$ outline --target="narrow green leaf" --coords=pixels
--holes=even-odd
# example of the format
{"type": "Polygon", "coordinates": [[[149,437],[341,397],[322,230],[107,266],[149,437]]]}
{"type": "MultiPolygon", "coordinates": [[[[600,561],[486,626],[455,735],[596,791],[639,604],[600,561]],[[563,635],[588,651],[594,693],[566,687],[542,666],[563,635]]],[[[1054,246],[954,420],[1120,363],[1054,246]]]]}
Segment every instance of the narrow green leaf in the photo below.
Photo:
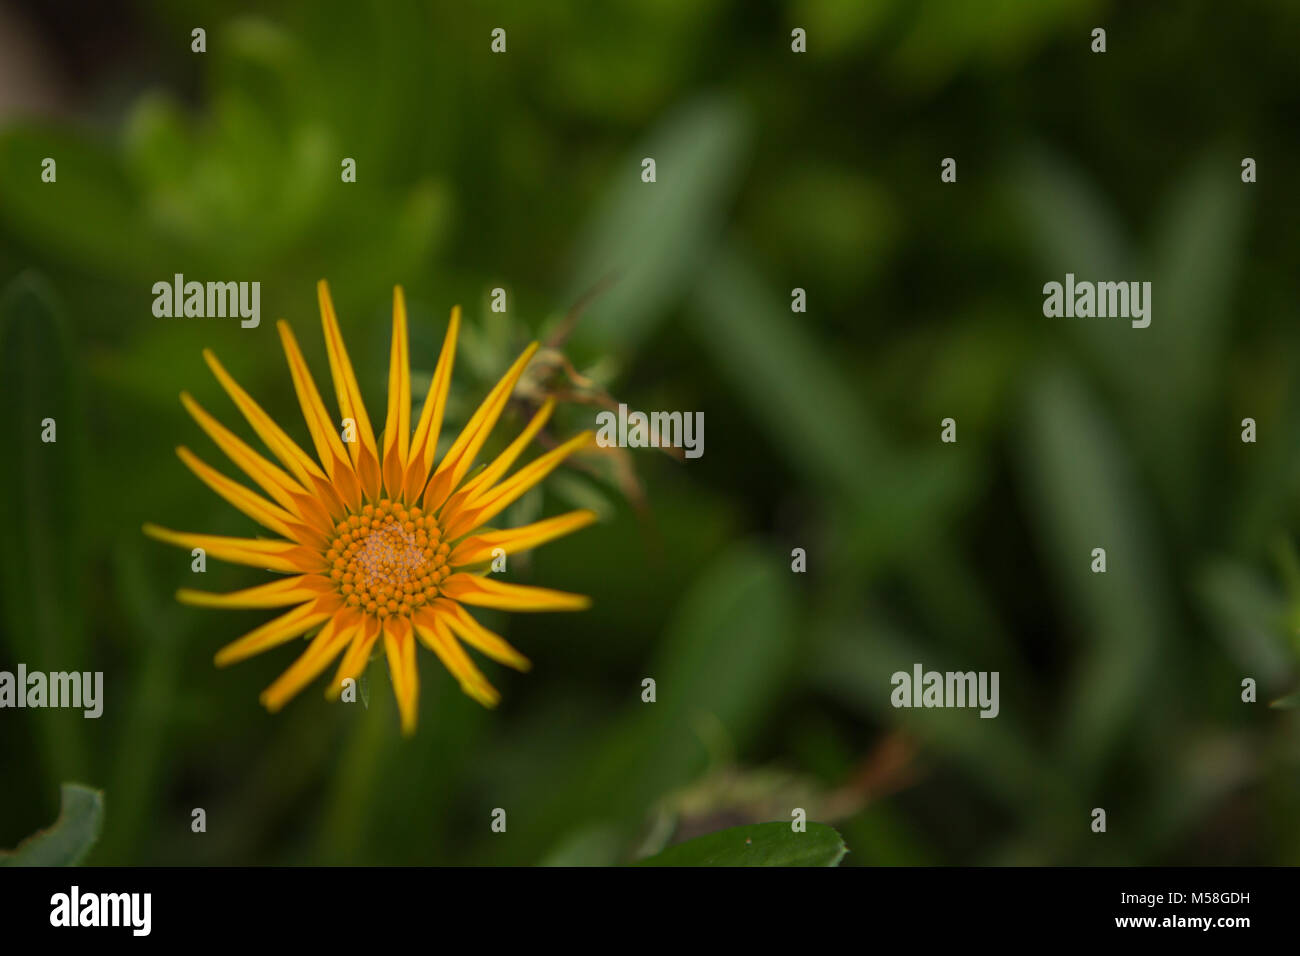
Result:
{"type": "MultiPolygon", "coordinates": [[[[66,328],[47,283],[30,272],[13,279],[0,298],[0,380],[10,434],[0,478],[0,525],[6,529],[6,547],[0,550],[0,608],[12,658],[34,671],[90,670],[83,638],[80,574],[84,565],[80,514],[85,435],[77,377],[66,328]]],[[[83,716],[74,710],[34,711],[30,716],[45,743],[51,784],[83,773],[83,716]]]]}
{"type": "MultiPolygon", "coordinates": [[[[1113,202],[1084,171],[1076,167],[1071,158],[1037,145],[1023,149],[1010,166],[1012,202],[1023,218],[1027,245],[1048,278],[1061,283],[1069,272],[1086,281],[1127,281],[1139,279],[1138,255],[1129,234],[1113,202]]],[[[1062,330],[1096,355],[1105,376],[1125,389],[1137,373],[1131,354],[1136,344],[1130,327],[1117,320],[1064,323],[1062,330]]],[[[1139,369],[1144,373],[1150,367],[1143,363],[1139,369]]],[[[1150,335],[1146,328],[1139,337],[1150,335]]]]}
{"type": "Polygon", "coordinates": [[[1206,562],[1193,579],[1195,594],[1205,609],[1214,634],[1228,654],[1248,673],[1253,674],[1266,683],[1282,680],[1293,665],[1286,640],[1288,610],[1284,598],[1272,588],[1266,578],[1246,565],[1226,559],[1214,559],[1206,562]]]}
{"type": "MultiPolygon", "coordinates": [[[[1250,191],[1241,189],[1234,175],[1223,175],[1224,166],[1235,167],[1235,162],[1215,155],[1199,158],[1173,185],[1153,241],[1153,294],[1160,307],[1141,343],[1150,358],[1158,360],[1168,387],[1148,396],[1153,400],[1187,411],[1189,401],[1204,402],[1217,379],[1215,371],[1222,359],[1225,337],[1230,332],[1230,299],[1245,245],[1241,238],[1248,221],[1250,191]]],[[[1161,415],[1161,428],[1175,427],[1182,423],[1161,415]]],[[[1141,382],[1146,385],[1151,364],[1143,362],[1141,382]]]]}
{"type": "Polygon", "coordinates": [[[74,866],[80,864],[98,840],[102,829],[104,808],[102,792],[80,784],[64,783],[61,788],[61,808],[59,818],[47,829],[39,831],[26,839],[12,852],[0,851],[0,866],[74,866]]]}
{"type": "Polygon", "coordinates": [[[143,557],[145,542],[125,534],[114,549],[112,581],[118,604],[130,621],[135,650],[143,655],[143,664],[135,667],[121,731],[116,735],[115,756],[107,786],[114,794],[115,812],[113,826],[107,831],[98,851],[98,861],[109,866],[132,859],[157,813],[162,789],[157,783],[166,761],[167,744],[176,732],[173,717],[180,695],[183,652],[194,618],[181,612],[169,594],[162,596],[143,557]]]}
{"type": "Polygon", "coordinates": [[[673,306],[703,262],[722,225],[724,211],[736,187],[747,138],[745,114],[737,104],[727,98],[709,98],[694,102],[669,117],[619,165],[619,176],[596,219],[586,229],[568,298],[572,302],[609,278],[615,281],[592,302],[579,327],[578,337],[601,346],[632,346],[673,306]],[[656,160],[656,182],[642,182],[642,161],[647,157],[656,160]]]}
{"type": "Polygon", "coordinates": [[[1129,458],[1097,402],[1080,377],[1067,366],[1050,366],[1034,379],[1027,394],[1023,430],[1022,474],[1046,555],[1068,602],[1069,621],[1084,644],[1071,688],[1061,747],[1082,774],[1094,774],[1110,751],[1121,742],[1154,667],[1160,645],[1176,636],[1167,584],[1169,578],[1148,518],[1156,511],[1143,500],[1129,458]],[[1093,573],[1096,548],[1105,549],[1107,572],[1093,573]]]}
{"type": "Polygon", "coordinates": [[[1010,165],[1013,201],[1021,214],[1034,252],[1049,274],[1061,280],[1067,272],[1074,272],[1082,278],[1124,279],[1135,258],[1129,238],[1109,198],[1067,157],[1045,147],[1032,145],[1023,149],[1010,165]]]}
{"type": "Polygon", "coordinates": [[[1172,186],[1153,239],[1151,325],[1138,334],[1122,336],[1132,343],[1123,373],[1132,417],[1143,441],[1140,449],[1166,501],[1166,510],[1180,532],[1191,538],[1203,527],[1203,509],[1220,491],[1210,471],[1199,466],[1207,453],[1206,436],[1220,428],[1222,362],[1233,321],[1232,298],[1246,244],[1243,240],[1252,193],[1231,175],[1236,161],[1211,154],[1191,165],[1172,186]],[[1151,369],[1159,368],[1162,388],[1151,390],[1151,369]]]}
{"type": "Polygon", "coordinates": [[[709,834],[671,847],[657,855],[638,862],[639,866],[787,866],[836,867],[848,851],[839,833],[826,824],[808,823],[806,832],[794,832],[790,823],[773,822],[736,827],[709,834]]]}
{"type": "Polygon", "coordinates": [[[756,421],[769,431],[773,444],[790,462],[816,484],[854,496],[884,471],[881,464],[886,457],[882,436],[868,416],[846,377],[809,332],[775,304],[755,271],[742,256],[728,249],[713,258],[696,295],[691,327],[710,351],[722,374],[750,405],[756,421]]]}

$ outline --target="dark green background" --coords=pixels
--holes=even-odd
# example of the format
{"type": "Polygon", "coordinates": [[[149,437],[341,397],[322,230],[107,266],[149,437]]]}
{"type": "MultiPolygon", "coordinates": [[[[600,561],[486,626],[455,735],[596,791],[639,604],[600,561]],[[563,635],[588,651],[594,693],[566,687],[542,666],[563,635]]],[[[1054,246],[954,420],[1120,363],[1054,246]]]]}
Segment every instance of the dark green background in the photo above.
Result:
{"type": "MultiPolygon", "coordinates": [[[[0,263],[5,431],[0,668],[104,670],[106,710],[98,722],[51,711],[0,712],[0,847],[52,821],[63,780],[105,789],[105,832],[89,863],[612,863],[734,823],[788,820],[794,805],[843,831],[853,863],[1294,863],[1300,860],[1300,734],[1294,710],[1268,704],[1296,692],[1300,574],[1294,543],[1300,475],[1300,334],[1296,326],[1299,11],[1291,4],[642,0],[618,3],[351,3],[5,4],[6,100],[0,120],[0,263]],[[625,482],[565,472],[526,502],[520,520],[594,501],[606,520],[519,563],[516,579],[592,594],[589,613],[491,619],[536,665],[527,677],[487,665],[505,700],[496,713],[479,709],[423,651],[420,732],[402,740],[382,658],[369,668],[369,707],[326,705],[316,685],[274,717],[256,696],[294,657],[290,647],[218,672],[211,654],[268,615],[179,607],[171,592],[194,583],[186,553],[144,539],[141,523],[240,535],[254,529],[175,460],[178,443],[227,468],[176,398],[184,388],[246,438],[250,434],[199,358],[206,345],[301,442],[307,439],[272,322],[290,319],[321,383],[328,381],[313,283],[329,278],[372,419],[383,422],[391,286],[403,283],[411,305],[413,365],[428,376],[453,303],[467,316],[450,414],[461,421],[511,359],[611,270],[619,277],[586,311],[564,351],[633,408],[705,412],[705,457],[682,465],[653,450],[631,455],[646,500],[639,512],[625,482]],[[1001,715],[891,709],[889,674],[924,666],[1001,672],[1001,715]],[[153,318],[151,286],[178,271],[193,279],[261,281],[262,325],[153,318]],[[1070,271],[1085,279],[1153,281],[1153,323],[1043,318],[1041,288],[1070,271]],[[505,319],[486,308],[494,286],[510,293],[505,319]],[[38,442],[45,416],[58,417],[58,445],[38,442]],[[940,159],[958,159],[958,183],[940,184],[940,159]],[[938,442],[943,417],[958,420],[958,444],[938,442]],[[1240,182],[1241,157],[1258,160],[1259,183],[1240,182]],[[1092,27],[1108,29],[1108,53],[1089,52],[1092,27]],[[58,183],[39,182],[42,157],[58,159],[58,183]],[[1093,547],[1107,548],[1108,573],[1088,572],[1093,547]],[[794,26],[808,30],[808,54],[789,52],[794,26]],[[643,156],[656,157],[658,183],[639,182],[643,156]],[[508,834],[489,832],[494,807],[508,810],[508,834]],[[1092,807],[1108,810],[1108,833],[1090,832],[1092,807]],[[658,703],[640,703],[642,678],[658,680],[658,703]],[[1240,701],[1242,678],[1259,681],[1259,703],[1240,701]],[[343,156],[357,159],[358,182],[339,182],[343,156]],[[790,573],[793,547],[808,550],[808,573],[790,573]],[[794,286],[808,290],[808,313],[789,311],[794,286]],[[1258,444],[1239,441],[1244,417],[1258,420],[1258,444]],[[207,29],[207,53],[190,53],[192,27],[207,29]],[[208,833],[189,831],[193,807],[207,810],[208,833]],[[507,29],[508,53],[488,51],[496,26],[507,29]]],[[[212,562],[202,587],[235,590],[264,576],[212,562]]],[[[556,434],[591,426],[590,408],[563,406],[556,434]]]]}

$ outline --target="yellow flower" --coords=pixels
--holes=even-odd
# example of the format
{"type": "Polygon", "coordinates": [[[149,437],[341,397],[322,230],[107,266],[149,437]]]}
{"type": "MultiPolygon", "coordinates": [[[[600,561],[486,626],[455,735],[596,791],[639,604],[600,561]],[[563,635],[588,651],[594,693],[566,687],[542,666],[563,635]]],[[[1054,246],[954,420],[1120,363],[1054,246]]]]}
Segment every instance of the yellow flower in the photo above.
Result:
{"type": "Polygon", "coordinates": [[[214,470],[183,446],[178,456],[211,490],[282,538],[238,538],[176,532],[148,524],[144,532],[157,539],[231,562],[288,573],[283,579],[227,594],[180,590],[177,599],[192,605],[222,608],[295,607],[218,651],[216,665],[235,663],[319,628],[299,659],[260,695],[264,705],[274,713],[343,654],[326,696],[337,698],[346,679],[359,677],[381,635],[405,734],[415,729],[419,686],[415,654],[416,638],[439,657],[467,695],[492,708],[500,697],[456,639],[503,664],[527,671],[529,660],[467,613],[464,605],[520,611],[581,610],[591,604],[585,596],[492,580],[481,573],[494,554],[524,551],[590,524],[596,515],[583,509],[507,531],[482,528],[574,452],[592,443],[592,432],[582,433],[506,477],[506,473],[551,415],[555,403],[547,401],[514,442],[486,467],[471,474],[471,468],[538,345],[529,345],[494,387],[434,469],[434,462],[455,356],[460,313],[455,307],[422,411],[412,435],[406,308],[402,288],[395,287],[387,417],[379,451],[342,338],[326,282],[319,282],[318,293],[331,374],[343,421],[354,426],[355,439],[344,443],[328,413],[288,324],[280,320],[278,329],[317,458],[306,454],[228,374],[210,350],[203,354],[215,376],[283,469],[260,455],[183,393],[181,402],[209,437],[272,501],[214,470]]]}

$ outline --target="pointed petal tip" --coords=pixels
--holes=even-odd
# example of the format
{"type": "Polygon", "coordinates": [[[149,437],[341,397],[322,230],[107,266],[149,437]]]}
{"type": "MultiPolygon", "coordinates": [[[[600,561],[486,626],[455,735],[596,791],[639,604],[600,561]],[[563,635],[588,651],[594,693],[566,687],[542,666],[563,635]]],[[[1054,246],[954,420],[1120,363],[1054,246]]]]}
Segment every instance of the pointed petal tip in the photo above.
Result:
{"type": "Polygon", "coordinates": [[[331,292],[327,280],[322,279],[317,282],[318,306],[321,313],[322,320],[328,327],[328,324],[334,316],[334,309],[331,292]]]}
{"type": "Polygon", "coordinates": [[[462,684],[462,691],[482,706],[488,709],[493,710],[497,708],[500,702],[500,694],[494,692],[490,694],[462,684]]]}

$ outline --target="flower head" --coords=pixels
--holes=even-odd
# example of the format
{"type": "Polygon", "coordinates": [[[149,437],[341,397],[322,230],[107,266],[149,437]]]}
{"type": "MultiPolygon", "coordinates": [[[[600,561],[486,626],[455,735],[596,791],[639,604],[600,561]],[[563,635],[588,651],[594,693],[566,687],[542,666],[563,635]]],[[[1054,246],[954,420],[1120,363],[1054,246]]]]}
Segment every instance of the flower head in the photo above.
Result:
{"type": "Polygon", "coordinates": [[[181,402],[216,445],[265,493],[265,497],[221,473],[181,446],[178,456],[212,490],[279,538],[239,538],[177,532],[146,524],[148,535],[188,549],[201,548],[214,558],[285,573],[279,580],[227,594],[181,589],[177,599],[192,605],[220,608],[293,608],[218,651],[216,665],[231,664],[307,634],[312,639],[298,660],[262,693],[261,700],[273,713],[342,656],[326,695],[337,698],[347,678],[357,678],[382,640],[405,734],[415,729],[419,682],[414,650],[417,640],[434,652],[470,697],[491,708],[500,697],[463,648],[462,642],[503,665],[526,671],[530,662],[499,636],[479,624],[465,606],[521,611],[580,610],[590,605],[585,596],[498,581],[481,573],[494,555],[524,551],[590,524],[596,515],[583,509],[509,530],[489,530],[484,526],[559,465],[570,453],[592,443],[592,432],[582,433],[507,476],[512,466],[552,413],[554,402],[544,403],[518,437],[483,469],[471,470],[537,345],[529,345],[499,381],[434,467],[455,354],[460,313],[454,308],[426,400],[412,432],[406,307],[401,287],[395,288],[387,418],[377,444],[342,338],[326,282],[319,282],[318,293],[331,374],[344,428],[339,435],[287,322],[277,325],[316,456],[309,455],[238,385],[210,351],[203,352],[207,364],[279,465],[252,449],[183,392],[181,402]]]}

